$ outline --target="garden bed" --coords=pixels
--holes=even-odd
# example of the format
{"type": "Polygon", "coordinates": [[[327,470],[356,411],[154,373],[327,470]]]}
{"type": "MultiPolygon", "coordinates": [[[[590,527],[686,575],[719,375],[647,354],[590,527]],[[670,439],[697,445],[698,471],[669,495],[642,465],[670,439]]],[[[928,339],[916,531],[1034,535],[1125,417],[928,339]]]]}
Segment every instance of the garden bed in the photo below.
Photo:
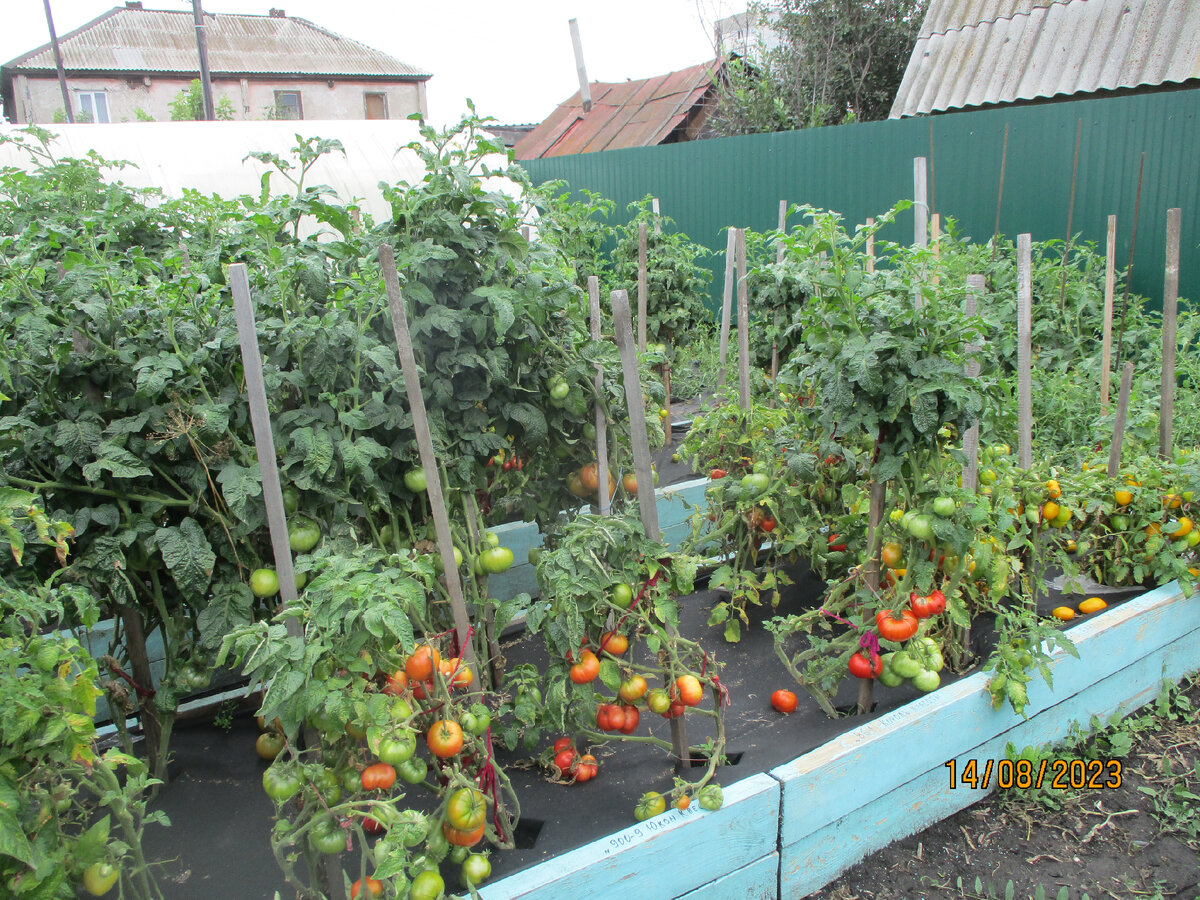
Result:
{"type": "MultiPolygon", "coordinates": [[[[990,706],[980,672],[951,681],[929,696],[908,689],[881,690],[872,715],[829,720],[809,700],[791,717],[772,712],[767,695],[789,681],[772,648],[770,635],[756,622],[737,647],[715,645],[734,702],[727,717],[728,753],[737,763],[717,770],[727,799],[720,811],[676,811],[630,826],[633,805],[642,791],[669,789],[674,773],[661,752],[639,745],[601,747],[599,777],[574,787],[551,784],[536,770],[515,768],[505,759],[522,803],[523,826],[517,850],[493,855],[494,879],[480,892],[485,899],[555,897],[582,886],[601,897],[619,889],[656,897],[800,897],[822,886],[861,857],[977,801],[984,790],[950,786],[946,761],[1001,760],[1008,741],[1019,747],[1062,739],[1072,724],[1139,706],[1154,696],[1164,678],[1176,679],[1195,668],[1200,649],[1195,597],[1185,599],[1173,584],[1149,591],[1075,624],[1070,631],[1081,658],[1057,652],[1052,665],[1054,690],[1034,682],[1026,721],[990,706]]],[[[245,715],[234,718],[227,733],[204,721],[181,726],[175,746],[178,774],[160,799],[174,826],[146,835],[152,857],[173,857],[162,880],[171,898],[229,896],[268,898],[287,891],[268,847],[272,807],[258,784],[263,767],[250,749],[257,730],[245,715]]],[[[684,634],[712,633],[704,624],[712,594],[702,591],[682,601],[684,634]]],[[[792,611],[821,597],[821,584],[796,572],[798,585],[787,592],[779,611],[792,611]]],[[[505,647],[509,662],[536,661],[544,651],[539,638],[518,636],[505,647]]],[[[652,734],[667,736],[667,722],[647,714],[652,734]]],[[[846,683],[838,702],[850,704],[854,685],[846,683]]],[[[704,738],[689,716],[690,741],[704,738]]]]}

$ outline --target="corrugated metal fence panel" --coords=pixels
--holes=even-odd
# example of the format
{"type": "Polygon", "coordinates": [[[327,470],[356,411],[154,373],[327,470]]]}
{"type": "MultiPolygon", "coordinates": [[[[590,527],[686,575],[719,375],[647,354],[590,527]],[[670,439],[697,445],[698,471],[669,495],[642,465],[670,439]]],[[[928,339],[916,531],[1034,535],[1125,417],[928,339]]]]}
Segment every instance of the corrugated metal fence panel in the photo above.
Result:
{"type": "MultiPolygon", "coordinates": [[[[1073,230],[1103,248],[1108,214],[1118,215],[1118,266],[1128,261],[1140,156],[1145,151],[1145,166],[1132,289],[1162,304],[1166,209],[1183,207],[1180,291],[1183,297],[1200,297],[1200,184],[1194,149],[1200,146],[1200,90],[1191,89],[1113,98],[1053,103],[551,158],[523,162],[535,181],[563,178],[574,188],[595,190],[618,203],[614,221],[624,221],[623,205],[651,194],[660,198],[662,211],[694,240],[718,252],[707,260],[714,273],[713,309],[721,291],[725,227],[733,225],[762,231],[775,228],[779,200],[838,210],[852,226],[912,195],[913,157],[929,157],[932,210],[957,219],[959,231],[983,243],[995,228],[1005,125],[1009,132],[999,230],[1005,236],[1030,231],[1035,241],[1066,238],[1076,128],[1082,122],[1073,230]]],[[[913,236],[911,212],[880,237],[909,242],[913,236]]]]}

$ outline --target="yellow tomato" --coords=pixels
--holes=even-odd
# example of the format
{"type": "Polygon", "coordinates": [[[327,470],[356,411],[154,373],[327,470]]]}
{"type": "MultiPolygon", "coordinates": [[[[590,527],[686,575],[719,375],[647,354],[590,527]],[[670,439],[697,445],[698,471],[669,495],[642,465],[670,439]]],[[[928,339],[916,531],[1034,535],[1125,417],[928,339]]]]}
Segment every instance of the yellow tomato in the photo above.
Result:
{"type": "Polygon", "coordinates": [[[1104,609],[1107,605],[1105,601],[1098,597],[1093,597],[1087,599],[1079,604],[1079,611],[1083,614],[1090,614],[1104,609]]]}
{"type": "Polygon", "coordinates": [[[1044,484],[1048,495],[1052,500],[1056,500],[1060,497],[1062,492],[1059,483],[1056,479],[1050,479],[1044,484]]]}
{"type": "Polygon", "coordinates": [[[1193,531],[1193,524],[1189,517],[1183,516],[1178,521],[1178,526],[1177,530],[1171,531],[1170,536],[1173,540],[1177,540],[1185,538],[1193,531]]]}
{"type": "Polygon", "coordinates": [[[1053,522],[1058,516],[1061,510],[1059,504],[1051,501],[1044,504],[1042,511],[1042,518],[1047,522],[1053,522]]]}
{"type": "Polygon", "coordinates": [[[1069,607],[1056,607],[1052,612],[1053,616],[1063,621],[1069,621],[1075,617],[1075,611],[1069,607]]]}
{"type": "Polygon", "coordinates": [[[1170,493],[1164,496],[1164,505],[1170,507],[1168,508],[1176,509],[1180,507],[1182,503],[1181,497],[1175,493],[1170,493]]]}
{"type": "Polygon", "coordinates": [[[1114,498],[1117,504],[1121,506],[1127,506],[1132,501],[1133,497],[1132,492],[1123,489],[1114,491],[1114,498]]]}

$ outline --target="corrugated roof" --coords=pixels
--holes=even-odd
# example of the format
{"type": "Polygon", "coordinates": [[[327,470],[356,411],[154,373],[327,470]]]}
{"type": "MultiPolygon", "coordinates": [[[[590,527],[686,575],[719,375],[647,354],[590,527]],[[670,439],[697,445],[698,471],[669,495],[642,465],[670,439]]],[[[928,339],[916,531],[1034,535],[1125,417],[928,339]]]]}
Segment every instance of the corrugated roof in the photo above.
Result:
{"type": "MultiPolygon", "coordinates": [[[[381,76],[424,81],[432,76],[391,56],[344,37],[301,18],[232,14],[205,14],[210,70],[215,73],[381,76]]],[[[195,73],[198,67],[194,20],[191,12],[117,7],[59,39],[65,67],[68,71],[174,72],[195,73]]],[[[49,43],[4,65],[5,71],[54,71],[55,65],[49,43]]]]}
{"type": "Polygon", "coordinates": [[[516,144],[514,154],[518,160],[632,147],[656,145],[663,142],[683,123],[712,88],[723,61],[718,59],[672,73],[643,80],[617,83],[592,83],[589,88],[593,103],[589,112],[584,112],[579,92],[562,104],[545,120],[516,144]]]}
{"type": "Polygon", "coordinates": [[[1200,4],[1194,0],[932,0],[890,114],[892,118],[973,106],[1200,79],[1200,4]]]}

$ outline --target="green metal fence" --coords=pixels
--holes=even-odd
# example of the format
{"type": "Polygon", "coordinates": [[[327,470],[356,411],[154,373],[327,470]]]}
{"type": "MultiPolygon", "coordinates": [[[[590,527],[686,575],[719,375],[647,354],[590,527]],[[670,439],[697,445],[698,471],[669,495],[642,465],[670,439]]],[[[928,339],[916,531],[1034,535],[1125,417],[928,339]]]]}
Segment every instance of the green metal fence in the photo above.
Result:
{"type": "MultiPolygon", "coordinates": [[[[913,195],[913,157],[929,159],[930,210],[956,219],[960,232],[985,242],[995,231],[1003,157],[1005,166],[999,228],[1004,236],[1030,231],[1034,240],[1066,239],[1077,131],[1080,137],[1072,231],[1104,248],[1108,214],[1118,215],[1118,268],[1127,266],[1133,224],[1140,160],[1146,154],[1131,288],[1160,306],[1163,288],[1166,210],[1182,207],[1181,296],[1200,297],[1200,88],[1121,97],[1052,103],[542,159],[522,162],[536,182],[562,178],[574,189],[590,188],[617,202],[619,222],[625,204],[651,194],[660,198],[661,208],[691,239],[719,252],[707,261],[714,271],[714,295],[721,289],[725,227],[775,229],[780,199],[839,211],[851,227],[913,195]]],[[[908,212],[882,238],[911,242],[913,216],[908,212]]]]}

